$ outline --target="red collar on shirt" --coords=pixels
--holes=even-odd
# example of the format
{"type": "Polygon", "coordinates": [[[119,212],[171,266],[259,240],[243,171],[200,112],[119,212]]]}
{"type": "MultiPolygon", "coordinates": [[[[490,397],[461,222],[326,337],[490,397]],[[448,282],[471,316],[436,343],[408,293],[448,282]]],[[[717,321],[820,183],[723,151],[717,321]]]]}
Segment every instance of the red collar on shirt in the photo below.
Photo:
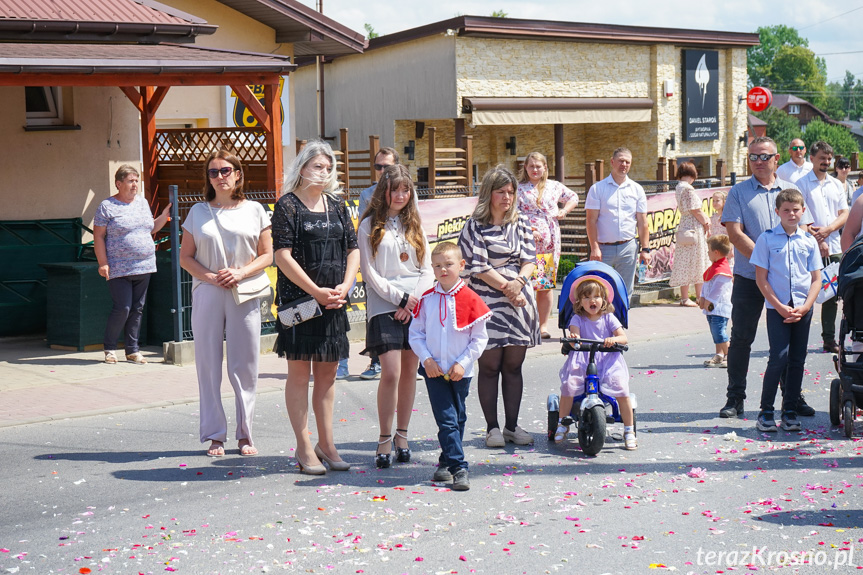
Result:
{"type": "Polygon", "coordinates": [[[413,316],[417,317],[424,302],[428,298],[436,294],[439,298],[438,302],[441,312],[441,324],[445,320],[448,307],[445,301],[445,297],[453,297],[455,301],[455,325],[458,332],[469,328],[479,321],[484,321],[490,318],[492,313],[483,300],[460,279],[456,285],[448,292],[441,291],[438,283],[422,294],[419,302],[413,311],[413,316]]]}
{"type": "Polygon", "coordinates": [[[705,282],[709,281],[718,275],[723,275],[729,277],[733,277],[731,268],[727,258],[723,257],[712,264],[703,274],[703,279],[705,282]]]}

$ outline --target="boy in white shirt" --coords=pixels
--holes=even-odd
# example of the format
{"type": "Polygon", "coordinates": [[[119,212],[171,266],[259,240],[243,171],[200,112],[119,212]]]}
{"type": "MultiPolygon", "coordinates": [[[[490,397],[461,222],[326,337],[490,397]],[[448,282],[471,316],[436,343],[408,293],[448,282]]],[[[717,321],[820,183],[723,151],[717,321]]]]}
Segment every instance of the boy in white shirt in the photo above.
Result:
{"type": "Polygon", "coordinates": [[[704,283],[698,303],[707,319],[716,349],[714,357],[704,362],[704,367],[727,368],[727,356],[729,344],[727,325],[731,315],[731,295],[733,283],[733,276],[728,256],[732,248],[728,235],[716,235],[708,238],[709,257],[712,264],[703,274],[704,283]]]}
{"type": "Polygon", "coordinates": [[[458,491],[469,490],[468,465],[464,458],[463,441],[466,413],[465,402],[474,368],[474,363],[484,350],[488,340],[485,323],[491,316],[491,311],[481,298],[462,281],[459,274],[466,268],[459,246],[451,242],[442,242],[432,250],[431,261],[437,284],[422,295],[414,310],[408,338],[411,347],[420,360],[420,374],[424,376],[434,416],[439,429],[438,436],[442,451],[439,460],[439,466],[433,477],[434,482],[453,482],[452,489],[458,491]]]}
{"type": "Polygon", "coordinates": [[[780,219],[781,224],[761,234],[755,243],[750,260],[756,271],[756,284],[766,300],[767,312],[766,316],[769,344],[769,357],[763,380],[760,411],[756,424],[758,431],[777,432],[774,416],[774,403],[780,377],[785,372],[782,405],[781,427],[787,431],[799,431],[801,426],[795,414],[801,390],[813,305],[821,286],[822,261],[817,241],[798,225],[806,209],[802,193],[795,189],[784,189],[775,197],[776,212],[780,219]]]}

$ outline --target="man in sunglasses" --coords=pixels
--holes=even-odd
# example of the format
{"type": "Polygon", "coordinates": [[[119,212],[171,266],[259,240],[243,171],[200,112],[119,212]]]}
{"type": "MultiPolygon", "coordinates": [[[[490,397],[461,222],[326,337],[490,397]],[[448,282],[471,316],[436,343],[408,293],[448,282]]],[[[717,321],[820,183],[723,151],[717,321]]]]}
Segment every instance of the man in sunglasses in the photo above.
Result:
{"type": "MultiPolygon", "coordinates": [[[[818,243],[821,255],[826,264],[839,261],[841,257],[840,233],[848,217],[848,207],[844,187],[839,180],[828,174],[834,152],[832,147],[823,140],[813,143],[810,156],[814,167],[809,173],[804,175],[797,181],[797,185],[803,194],[807,210],[812,216],[814,222],[809,231],[818,243]]],[[[825,352],[839,353],[839,346],[835,339],[835,327],[837,311],[837,298],[833,297],[821,304],[821,314],[823,348],[825,352]]]]}
{"type": "MultiPolygon", "coordinates": [[[[727,403],[719,412],[721,418],[743,417],[751,346],[757,333],[758,324],[764,307],[764,296],[756,285],[755,268],[749,261],[757,238],[764,232],[778,226],[780,221],[775,209],[775,198],[782,189],[799,189],[795,185],[778,177],[775,173],[779,157],[777,145],[770,137],[757,137],[749,144],[748,157],[752,177],[733,186],[729,192],[722,216],[722,221],[735,248],[734,281],[732,292],[732,327],[727,359],[728,367],[727,403]]],[[[814,415],[814,410],[804,401],[802,393],[797,405],[797,415],[814,415]]],[[[806,226],[812,223],[812,217],[807,209],[800,224],[806,226]]]]}
{"type": "Polygon", "coordinates": [[[791,159],[776,170],[776,174],[779,179],[792,183],[796,183],[801,177],[812,170],[813,164],[805,159],[806,151],[806,147],[804,143],[801,139],[793,139],[790,144],[789,149],[791,159]]]}

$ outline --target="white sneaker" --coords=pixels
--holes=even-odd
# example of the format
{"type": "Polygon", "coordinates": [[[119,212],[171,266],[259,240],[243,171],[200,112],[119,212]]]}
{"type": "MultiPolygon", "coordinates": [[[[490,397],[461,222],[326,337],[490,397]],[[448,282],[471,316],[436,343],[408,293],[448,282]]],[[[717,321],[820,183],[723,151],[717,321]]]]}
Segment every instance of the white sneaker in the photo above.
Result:
{"type": "Polygon", "coordinates": [[[533,444],[534,440],[533,436],[518,426],[517,425],[514,431],[510,431],[505,428],[503,429],[502,434],[504,439],[518,445],[529,445],[533,444]]]}
{"type": "Polygon", "coordinates": [[[485,442],[487,447],[494,448],[500,448],[505,446],[505,440],[499,428],[493,428],[487,434],[485,442]]]}

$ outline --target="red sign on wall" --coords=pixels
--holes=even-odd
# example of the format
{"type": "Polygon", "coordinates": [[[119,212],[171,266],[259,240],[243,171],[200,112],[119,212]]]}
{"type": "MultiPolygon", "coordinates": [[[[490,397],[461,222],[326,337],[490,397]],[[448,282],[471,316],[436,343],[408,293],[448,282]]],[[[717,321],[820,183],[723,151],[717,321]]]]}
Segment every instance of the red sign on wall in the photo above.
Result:
{"type": "Polygon", "coordinates": [[[747,93],[747,104],[750,110],[757,112],[760,112],[769,107],[772,101],[772,94],[769,89],[761,87],[754,87],[747,93]]]}

